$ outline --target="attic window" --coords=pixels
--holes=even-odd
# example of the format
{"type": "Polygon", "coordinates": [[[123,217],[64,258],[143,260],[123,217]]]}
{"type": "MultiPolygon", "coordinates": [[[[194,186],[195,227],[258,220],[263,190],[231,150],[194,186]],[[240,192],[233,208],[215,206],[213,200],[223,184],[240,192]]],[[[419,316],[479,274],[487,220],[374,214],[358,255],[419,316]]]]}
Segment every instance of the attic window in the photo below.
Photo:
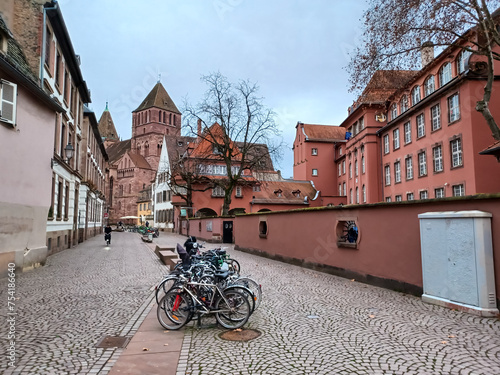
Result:
{"type": "Polygon", "coordinates": [[[177,144],[179,147],[183,146],[183,141],[178,141],[177,144]]]}
{"type": "Polygon", "coordinates": [[[282,197],[282,190],[280,189],[276,190],[275,189],[274,194],[278,197],[282,197]]]}
{"type": "Polygon", "coordinates": [[[253,190],[254,192],[258,192],[261,191],[260,186],[258,185],[254,186],[253,185],[253,190]]]}
{"type": "Polygon", "coordinates": [[[300,198],[300,192],[301,194],[300,190],[297,189],[297,190],[292,191],[292,193],[296,198],[300,198]]]}
{"type": "Polygon", "coordinates": [[[1,31],[0,32],[0,52],[4,53],[5,55],[7,52],[7,48],[8,44],[7,42],[8,40],[5,34],[1,31]]]}
{"type": "Polygon", "coordinates": [[[213,153],[216,155],[221,155],[222,153],[218,145],[213,145],[213,153]]]}

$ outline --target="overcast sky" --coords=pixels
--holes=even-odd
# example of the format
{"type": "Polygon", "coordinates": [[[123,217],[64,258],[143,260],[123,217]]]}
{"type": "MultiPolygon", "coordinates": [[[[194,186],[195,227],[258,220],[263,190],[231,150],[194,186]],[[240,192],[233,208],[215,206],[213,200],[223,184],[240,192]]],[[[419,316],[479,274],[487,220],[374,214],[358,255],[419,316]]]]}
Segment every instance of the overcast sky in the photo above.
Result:
{"type": "Polygon", "coordinates": [[[287,179],[293,175],[293,154],[291,150],[297,121],[306,123],[338,125],[345,119],[348,107],[355,97],[347,89],[347,75],[344,68],[348,62],[348,53],[359,42],[362,11],[366,5],[364,0],[341,1],[337,0],[149,0],[145,1],[115,0],[60,0],[59,2],[76,54],[80,55],[82,73],[91,92],[92,102],[90,106],[99,120],[107,102],[120,138],[127,139],[131,137],[131,112],[136,109],[157,81],[160,73],[162,83],[181,112],[185,97],[195,105],[207,88],[200,81],[200,76],[219,71],[234,82],[245,78],[258,84],[266,106],[274,110],[287,147],[282,160],[275,166],[287,179]]]}

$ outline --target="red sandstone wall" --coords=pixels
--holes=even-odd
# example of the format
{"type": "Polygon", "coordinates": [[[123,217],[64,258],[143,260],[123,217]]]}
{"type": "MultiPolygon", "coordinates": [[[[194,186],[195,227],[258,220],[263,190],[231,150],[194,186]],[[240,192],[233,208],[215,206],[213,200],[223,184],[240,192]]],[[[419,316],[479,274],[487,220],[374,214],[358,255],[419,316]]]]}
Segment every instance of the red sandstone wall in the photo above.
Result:
{"type": "Polygon", "coordinates": [[[421,287],[423,286],[420,246],[420,231],[418,214],[428,212],[445,211],[478,210],[493,213],[492,224],[494,255],[497,299],[500,298],[500,199],[498,193],[495,198],[483,199],[459,199],[437,202],[415,202],[349,206],[303,211],[283,212],[238,216],[234,220],[235,243],[238,248],[255,250],[270,254],[339,268],[365,275],[375,276],[379,278],[398,281],[421,287]],[[359,238],[357,249],[337,247],[337,223],[344,220],[355,220],[359,229],[359,238]],[[268,229],[267,239],[259,236],[259,221],[266,221],[268,229]]]}

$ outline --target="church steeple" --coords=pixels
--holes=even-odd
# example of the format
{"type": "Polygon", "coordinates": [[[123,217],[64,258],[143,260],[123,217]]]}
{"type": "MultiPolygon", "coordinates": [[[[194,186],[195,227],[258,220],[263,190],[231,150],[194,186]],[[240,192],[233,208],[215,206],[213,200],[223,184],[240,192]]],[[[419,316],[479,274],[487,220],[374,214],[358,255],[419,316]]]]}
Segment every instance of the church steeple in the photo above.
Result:
{"type": "Polygon", "coordinates": [[[99,131],[102,138],[107,148],[107,144],[113,143],[119,141],[119,139],[113,120],[108,108],[108,102],[106,102],[106,107],[99,121],[98,126],[99,131]]]}
{"type": "Polygon", "coordinates": [[[173,101],[159,80],[157,83],[139,106],[133,113],[149,109],[153,107],[161,109],[178,114],[181,114],[173,101]]]}

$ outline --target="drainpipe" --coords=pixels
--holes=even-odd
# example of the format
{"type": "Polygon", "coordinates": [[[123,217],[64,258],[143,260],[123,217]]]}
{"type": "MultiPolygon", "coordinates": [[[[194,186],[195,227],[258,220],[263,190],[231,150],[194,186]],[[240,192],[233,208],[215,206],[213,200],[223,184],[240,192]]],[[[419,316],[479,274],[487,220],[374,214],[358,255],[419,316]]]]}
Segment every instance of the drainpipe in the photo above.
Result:
{"type": "Polygon", "coordinates": [[[56,10],[58,7],[58,3],[53,0],[54,2],[53,1],[54,6],[52,7],[44,7],[43,10],[43,19],[42,40],[42,51],[40,63],[40,84],[43,91],[43,80],[44,62],[46,51],[46,39],[47,35],[46,30],[46,12],[49,10],[56,10]]]}

